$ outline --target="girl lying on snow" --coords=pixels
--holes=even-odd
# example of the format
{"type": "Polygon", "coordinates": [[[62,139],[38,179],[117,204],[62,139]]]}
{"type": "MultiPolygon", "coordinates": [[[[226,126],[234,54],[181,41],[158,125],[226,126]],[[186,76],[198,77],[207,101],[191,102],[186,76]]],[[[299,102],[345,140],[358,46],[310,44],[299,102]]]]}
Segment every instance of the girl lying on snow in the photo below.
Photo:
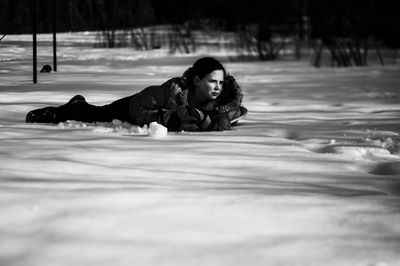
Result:
{"type": "Polygon", "coordinates": [[[72,120],[87,122],[110,122],[115,119],[141,126],[155,121],[165,126],[171,131],[209,131],[228,130],[237,123],[238,119],[246,115],[247,109],[241,105],[243,95],[240,87],[232,76],[226,73],[225,69],[221,63],[212,57],[205,57],[198,60],[180,77],[170,79],[160,86],[151,86],[134,95],[120,99],[108,105],[98,106],[88,104],[83,96],[77,94],[67,103],[58,107],[48,107],[34,110],[29,112],[26,117],[26,123],[57,123],[72,120]]]}

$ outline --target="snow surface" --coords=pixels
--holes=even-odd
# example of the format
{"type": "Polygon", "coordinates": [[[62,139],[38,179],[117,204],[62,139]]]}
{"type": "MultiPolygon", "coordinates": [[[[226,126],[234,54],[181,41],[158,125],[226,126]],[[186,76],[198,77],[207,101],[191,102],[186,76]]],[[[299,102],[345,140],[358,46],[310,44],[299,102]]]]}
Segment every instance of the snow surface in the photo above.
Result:
{"type": "MultiPolygon", "coordinates": [[[[373,66],[362,68],[311,68],[307,61],[245,62],[228,60],[223,50],[215,53],[244,88],[244,104],[250,111],[233,131],[193,133],[187,132],[165,134],[161,127],[158,132],[116,121],[112,123],[86,123],[70,121],[56,125],[24,124],[25,115],[31,109],[64,103],[76,94],[83,94],[92,104],[104,104],[139,91],[149,85],[159,84],[173,76],[178,76],[200,55],[169,55],[167,51],[136,52],[130,49],[94,49],[85,44],[86,33],[59,34],[59,71],[46,74],[39,73],[39,84],[32,85],[30,36],[7,36],[0,44],[0,265],[54,266],[63,265],[342,265],[400,265],[400,114],[399,65],[373,66]]],[[[52,64],[50,35],[39,35],[39,65],[52,64]]]]}

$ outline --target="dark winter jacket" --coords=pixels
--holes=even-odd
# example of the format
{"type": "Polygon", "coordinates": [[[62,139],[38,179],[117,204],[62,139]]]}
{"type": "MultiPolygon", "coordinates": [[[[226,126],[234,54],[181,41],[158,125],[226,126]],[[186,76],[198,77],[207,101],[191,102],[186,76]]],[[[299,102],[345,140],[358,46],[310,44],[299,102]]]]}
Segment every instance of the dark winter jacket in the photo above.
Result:
{"type": "Polygon", "coordinates": [[[187,81],[186,71],[182,77],[173,78],[158,86],[151,86],[146,88],[132,97],[129,109],[132,123],[142,126],[155,121],[165,126],[170,130],[175,131],[185,130],[186,131],[204,131],[227,130],[231,129],[231,121],[240,115],[240,107],[243,97],[242,92],[240,87],[232,76],[228,75],[225,79],[223,90],[216,100],[211,101],[203,106],[190,106],[188,100],[194,91],[187,81]]]}

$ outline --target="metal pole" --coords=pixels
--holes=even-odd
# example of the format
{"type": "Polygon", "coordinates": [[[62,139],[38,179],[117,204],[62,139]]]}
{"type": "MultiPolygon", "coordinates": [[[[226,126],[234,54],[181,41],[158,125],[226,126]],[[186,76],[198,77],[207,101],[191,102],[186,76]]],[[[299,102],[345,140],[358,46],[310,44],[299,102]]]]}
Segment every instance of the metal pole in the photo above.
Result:
{"type": "Polygon", "coordinates": [[[57,54],[56,49],[57,51],[56,34],[56,0],[53,0],[53,4],[52,2],[53,8],[53,21],[52,25],[53,29],[53,67],[55,72],[57,72],[57,54]]]}
{"type": "Polygon", "coordinates": [[[37,33],[36,14],[36,0],[32,0],[31,7],[32,18],[33,32],[33,83],[36,84],[37,82],[37,35],[36,37],[37,33]]]}

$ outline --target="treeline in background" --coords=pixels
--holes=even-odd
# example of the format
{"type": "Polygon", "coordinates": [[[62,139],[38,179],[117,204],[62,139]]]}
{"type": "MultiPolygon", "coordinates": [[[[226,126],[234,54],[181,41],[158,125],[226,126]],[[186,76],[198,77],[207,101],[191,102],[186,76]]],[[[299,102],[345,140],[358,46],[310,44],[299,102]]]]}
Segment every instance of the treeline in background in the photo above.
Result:
{"type": "Polygon", "coordinates": [[[359,65],[366,65],[369,51],[375,51],[382,62],[380,47],[396,48],[400,47],[400,18],[396,0],[262,0],[36,0],[36,7],[31,0],[0,0],[0,31],[1,35],[32,33],[32,9],[37,11],[37,30],[42,33],[51,32],[53,15],[56,10],[56,23],[58,32],[82,31],[98,31],[98,46],[107,47],[131,46],[137,49],[148,50],[168,46],[171,52],[189,53],[195,51],[199,45],[231,45],[242,50],[244,54],[255,54],[259,60],[274,60],[290,45],[295,56],[300,58],[302,48],[307,47],[312,48],[313,64],[319,66],[323,50],[329,51],[332,65],[344,66],[359,65]],[[218,38],[222,33],[227,39],[218,38]],[[212,44],[209,40],[218,40],[212,44]]]}

